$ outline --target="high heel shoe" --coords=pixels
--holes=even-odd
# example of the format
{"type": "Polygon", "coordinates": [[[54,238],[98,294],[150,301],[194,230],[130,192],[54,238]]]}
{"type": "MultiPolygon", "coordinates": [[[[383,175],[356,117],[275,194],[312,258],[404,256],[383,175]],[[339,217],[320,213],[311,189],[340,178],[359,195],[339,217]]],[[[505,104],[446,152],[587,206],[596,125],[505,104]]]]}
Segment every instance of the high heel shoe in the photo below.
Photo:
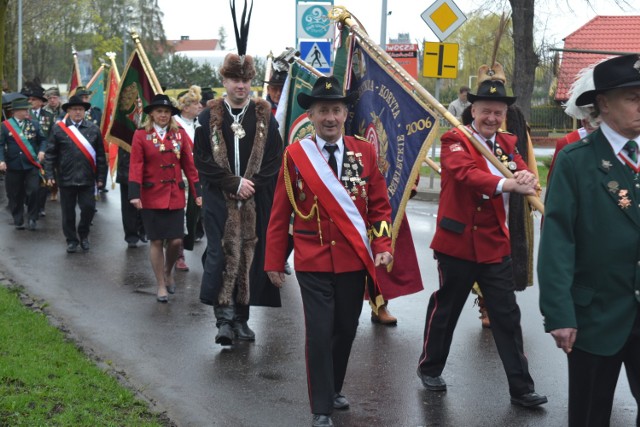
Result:
{"type": "Polygon", "coordinates": [[[175,294],[176,290],[176,285],[174,284],[167,286],[167,290],[169,294],[175,294]]]}

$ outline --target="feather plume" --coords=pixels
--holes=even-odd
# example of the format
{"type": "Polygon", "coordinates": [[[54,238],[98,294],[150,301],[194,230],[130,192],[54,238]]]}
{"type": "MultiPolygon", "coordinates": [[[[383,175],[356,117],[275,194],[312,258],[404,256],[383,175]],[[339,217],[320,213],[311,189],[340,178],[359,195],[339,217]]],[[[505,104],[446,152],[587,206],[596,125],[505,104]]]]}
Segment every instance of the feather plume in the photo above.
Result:
{"type": "Polygon", "coordinates": [[[577,98],[582,94],[588,91],[596,89],[593,79],[593,74],[594,68],[601,60],[579,71],[569,91],[569,98],[564,105],[566,114],[579,120],[588,118],[593,108],[592,106],[577,106],[576,103],[577,98]]]}
{"type": "Polygon", "coordinates": [[[237,17],[235,4],[235,0],[230,0],[230,5],[234,27],[238,55],[243,56],[246,54],[247,49],[248,35],[250,22],[253,6],[253,0],[250,8],[247,14],[247,0],[244,1],[244,6],[240,21],[240,27],[238,27],[237,17]]]}
{"type": "Polygon", "coordinates": [[[501,39],[505,32],[510,19],[510,15],[507,15],[503,12],[501,16],[494,42],[494,45],[491,60],[488,64],[494,64],[496,61],[501,39]]]}

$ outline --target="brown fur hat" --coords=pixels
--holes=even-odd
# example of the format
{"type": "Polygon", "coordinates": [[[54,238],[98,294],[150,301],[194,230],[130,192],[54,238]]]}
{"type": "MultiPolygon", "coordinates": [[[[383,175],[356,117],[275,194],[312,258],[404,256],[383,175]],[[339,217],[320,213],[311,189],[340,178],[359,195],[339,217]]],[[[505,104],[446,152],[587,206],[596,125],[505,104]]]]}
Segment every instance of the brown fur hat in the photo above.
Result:
{"type": "Polygon", "coordinates": [[[253,57],[249,55],[243,55],[241,56],[234,53],[229,53],[225,58],[222,66],[219,71],[221,76],[227,78],[236,78],[252,80],[256,74],[253,57]]]}

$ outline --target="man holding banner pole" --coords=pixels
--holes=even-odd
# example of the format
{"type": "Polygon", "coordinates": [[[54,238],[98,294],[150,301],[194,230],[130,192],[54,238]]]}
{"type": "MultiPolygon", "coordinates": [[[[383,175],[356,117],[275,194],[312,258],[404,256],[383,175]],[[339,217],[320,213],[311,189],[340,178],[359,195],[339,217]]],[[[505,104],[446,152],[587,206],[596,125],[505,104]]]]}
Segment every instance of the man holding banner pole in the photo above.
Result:
{"type": "Polygon", "coordinates": [[[305,109],[317,133],[311,138],[306,138],[287,147],[278,179],[267,236],[265,268],[273,284],[280,288],[284,282],[284,273],[289,237],[288,232],[291,214],[295,213],[293,225],[294,261],[305,313],[307,368],[308,387],[314,426],[332,426],[331,415],[334,409],[347,409],[350,403],[341,392],[352,344],[355,337],[366,285],[375,286],[376,266],[391,264],[392,259],[390,230],[391,212],[385,181],[377,165],[377,156],[374,146],[367,141],[341,135],[348,112],[347,105],[357,97],[356,93],[345,96],[336,77],[318,77],[310,94],[300,93],[297,98],[298,104],[305,109]]]}
{"type": "Polygon", "coordinates": [[[493,337],[507,377],[512,404],[527,407],[533,407],[547,402],[547,397],[535,392],[534,382],[529,372],[527,359],[524,353],[520,310],[516,300],[509,232],[507,222],[509,193],[536,195],[537,179],[530,171],[515,147],[517,139],[514,135],[498,131],[506,116],[508,106],[517,100],[506,95],[504,72],[496,64],[492,67],[482,66],[487,78],[479,78],[480,84],[476,93],[467,95],[472,104],[473,121],[467,129],[512,172],[513,178],[505,178],[471,143],[458,129],[453,129],[441,137],[442,185],[437,228],[431,246],[438,264],[440,286],[430,297],[425,323],[423,345],[417,372],[425,388],[430,391],[445,391],[447,386],[441,375],[445,367],[457,321],[474,282],[478,283],[484,296],[491,323],[493,337]]]}

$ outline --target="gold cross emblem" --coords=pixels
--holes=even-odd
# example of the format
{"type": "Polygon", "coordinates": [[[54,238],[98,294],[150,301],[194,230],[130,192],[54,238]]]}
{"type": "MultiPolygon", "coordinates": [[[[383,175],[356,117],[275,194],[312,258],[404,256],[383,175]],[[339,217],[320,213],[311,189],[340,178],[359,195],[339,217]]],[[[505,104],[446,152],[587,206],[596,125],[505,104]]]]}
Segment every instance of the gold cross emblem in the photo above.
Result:
{"type": "Polygon", "coordinates": [[[332,88],[332,84],[333,83],[327,82],[325,84],[325,89],[328,90],[332,88]]]}
{"type": "Polygon", "coordinates": [[[491,87],[490,89],[490,93],[496,93],[497,91],[496,87],[491,87]]]}

